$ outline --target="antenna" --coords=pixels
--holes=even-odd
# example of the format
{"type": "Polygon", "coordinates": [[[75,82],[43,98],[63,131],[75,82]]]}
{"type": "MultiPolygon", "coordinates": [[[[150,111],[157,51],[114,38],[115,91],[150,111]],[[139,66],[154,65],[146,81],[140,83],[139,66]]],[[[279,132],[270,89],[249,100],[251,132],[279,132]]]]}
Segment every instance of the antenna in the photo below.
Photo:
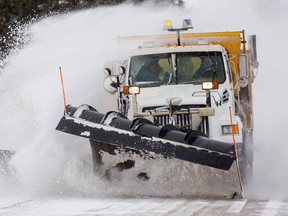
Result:
{"type": "Polygon", "coordinates": [[[63,78],[62,69],[63,68],[59,67],[60,76],[61,80],[62,90],[63,98],[64,106],[64,110],[65,110],[67,105],[66,104],[66,98],[64,86],[64,82],[63,78]]]}

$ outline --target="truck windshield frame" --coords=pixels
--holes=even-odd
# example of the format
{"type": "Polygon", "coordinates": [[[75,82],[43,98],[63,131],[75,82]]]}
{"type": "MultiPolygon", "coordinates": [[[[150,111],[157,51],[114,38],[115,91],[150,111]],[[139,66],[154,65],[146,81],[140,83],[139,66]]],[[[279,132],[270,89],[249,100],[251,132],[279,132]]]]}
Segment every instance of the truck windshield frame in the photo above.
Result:
{"type": "Polygon", "coordinates": [[[142,87],[155,87],[163,85],[170,85],[191,84],[200,85],[204,82],[209,81],[218,81],[220,85],[226,81],[226,76],[222,52],[208,51],[210,52],[186,52],[166,53],[162,53],[137,56],[132,56],[130,61],[129,82],[130,85],[134,85],[142,87]]]}

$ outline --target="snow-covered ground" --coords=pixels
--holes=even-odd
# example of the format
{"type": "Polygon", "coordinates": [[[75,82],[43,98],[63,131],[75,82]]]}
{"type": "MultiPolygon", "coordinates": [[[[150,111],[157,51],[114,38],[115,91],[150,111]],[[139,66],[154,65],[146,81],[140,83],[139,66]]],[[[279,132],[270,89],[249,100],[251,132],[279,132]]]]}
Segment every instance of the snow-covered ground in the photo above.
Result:
{"type": "MultiPolygon", "coordinates": [[[[255,211],[256,216],[270,206],[281,206],[280,216],[287,212],[287,203],[273,200],[288,198],[287,127],[287,97],[285,88],[288,77],[286,70],[286,56],[288,31],[286,27],[288,19],[287,11],[288,5],[286,0],[271,1],[267,0],[216,0],[187,0],[190,6],[185,9],[171,8],[156,8],[148,5],[141,7],[126,5],[93,9],[65,15],[50,17],[28,27],[27,36],[31,38],[29,44],[17,54],[9,58],[6,66],[0,74],[0,138],[0,149],[8,149],[18,151],[10,163],[12,170],[8,176],[0,172],[0,215],[45,215],[100,215],[159,214],[174,214],[183,215],[195,212],[204,215],[223,207],[226,214],[235,201],[200,200],[157,198],[139,198],[142,194],[147,195],[146,190],[140,187],[136,194],[138,198],[124,198],[118,190],[113,194],[113,190],[105,190],[108,186],[91,174],[90,148],[86,140],[58,132],[54,130],[63,113],[63,101],[58,66],[62,67],[68,103],[77,106],[81,104],[90,104],[99,110],[105,112],[116,108],[115,98],[104,91],[102,86],[104,75],[102,68],[106,61],[125,58],[131,49],[139,44],[118,43],[116,35],[162,34],[162,20],[167,19],[174,20],[174,26],[180,26],[182,18],[192,18],[195,32],[208,31],[236,31],[245,29],[247,34],[257,34],[258,58],[260,63],[259,72],[254,84],[255,143],[255,166],[254,179],[249,188],[245,193],[246,198],[267,199],[267,201],[242,200],[235,204],[243,207],[242,212],[255,211]]],[[[173,183],[172,187],[182,187],[173,183]]],[[[161,173],[161,169],[154,169],[161,173]]]]}
{"type": "Polygon", "coordinates": [[[106,215],[123,215],[127,216],[138,215],[160,216],[162,215],[189,216],[193,215],[202,216],[214,215],[212,216],[235,215],[242,215],[281,216],[287,215],[288,209],[288,201],[276,200],[260,201],[262,200],[249,200],[245,199],[241,200],[209,200],[193,199],[145,198],[133,198],[111,199],[106,198],[98,199],[73,199],[39,199],[35,200],[7,199],[0,199],[0,215],[11,216],[21,215],[24,216],[38,215],[45,216],[84,216],[95,215],[99,216],[106,215]]]}

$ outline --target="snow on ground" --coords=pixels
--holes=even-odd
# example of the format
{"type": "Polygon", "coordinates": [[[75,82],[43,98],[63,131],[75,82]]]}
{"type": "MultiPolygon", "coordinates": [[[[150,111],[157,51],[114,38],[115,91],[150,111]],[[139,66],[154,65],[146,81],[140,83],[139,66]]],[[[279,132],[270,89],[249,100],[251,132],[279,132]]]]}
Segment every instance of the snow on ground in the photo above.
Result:
{"type": "Polygon", "coordinates": [[[245,199],[241,200],[210,200],[188,199],[138,198],[133,198],[109,199],[105,198],[99,199],[71,199],[39,199],[35,200],[7,199],[0,199],[0,215],[11,216],[21,215],[24,216],[38,215],[49,216],[67,216],[108,215],[123,215],[127,216],[134,215],[147,215],[151,216],[172,215],[178,216],[193,215],[201,216],[212,215],[216,216],[231,215],[253,215],[270,216],[277,215],[281,216],[287,215],[288,207],[288,202],[280,200],[270,200],[266,201],[256,200],[249,200],[245,199]]]}

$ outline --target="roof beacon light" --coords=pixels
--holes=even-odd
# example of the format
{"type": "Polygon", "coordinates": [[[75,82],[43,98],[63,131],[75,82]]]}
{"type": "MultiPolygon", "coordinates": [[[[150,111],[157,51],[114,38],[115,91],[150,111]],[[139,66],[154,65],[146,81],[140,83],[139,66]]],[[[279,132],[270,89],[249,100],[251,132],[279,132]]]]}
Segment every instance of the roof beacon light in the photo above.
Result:
{"type": "Polygon", "coordinates": [[[163,26],[163,30],[166,30],[173,29],[173,28],[171,20],[164,20],[163,26]]]}
{"type": "Polygon", "coordinates": [[[182,23],[182,28],[184,29],[188,29],[193,28],[192,24],[191,19],[184,19],[182,23]]]}

